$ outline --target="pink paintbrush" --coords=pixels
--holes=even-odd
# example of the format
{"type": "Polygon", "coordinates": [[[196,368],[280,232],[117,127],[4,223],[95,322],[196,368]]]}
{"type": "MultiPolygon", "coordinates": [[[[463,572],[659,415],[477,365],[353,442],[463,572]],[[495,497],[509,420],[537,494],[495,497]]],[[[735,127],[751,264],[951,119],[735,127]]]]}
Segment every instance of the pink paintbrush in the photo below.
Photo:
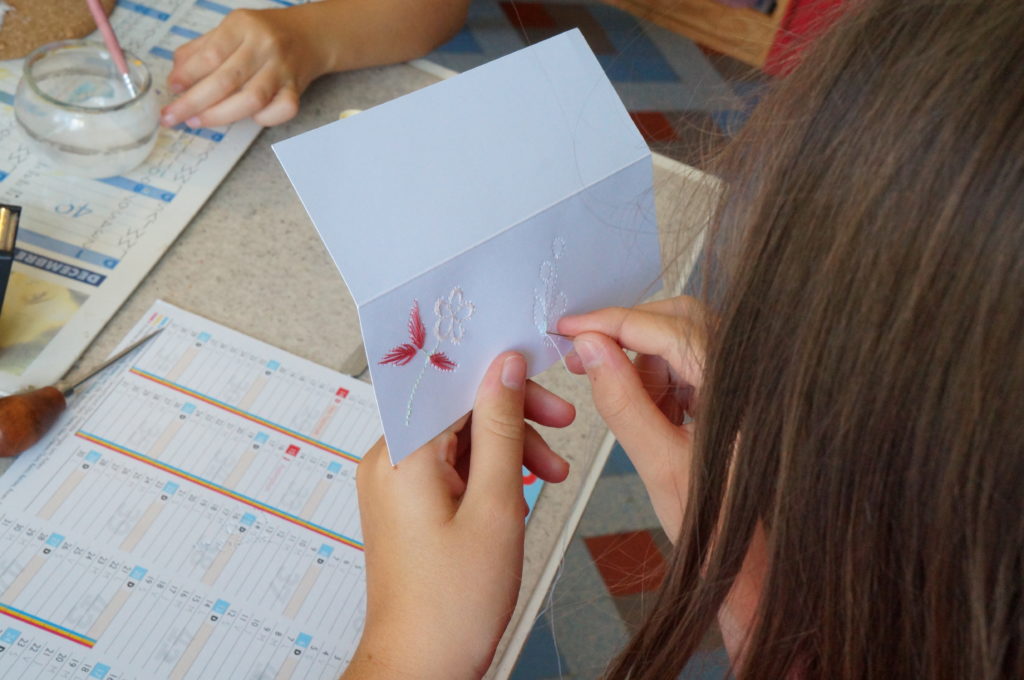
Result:
{"type": "Polygon", "coordinates": [[[116,67],[121,74],[129,93],[133,97],[138,94],[130,75],[123,51],[119,43],[107,16],[99,0],[86,0],[95,22],[102,35],[103,39],[116,67]]]}

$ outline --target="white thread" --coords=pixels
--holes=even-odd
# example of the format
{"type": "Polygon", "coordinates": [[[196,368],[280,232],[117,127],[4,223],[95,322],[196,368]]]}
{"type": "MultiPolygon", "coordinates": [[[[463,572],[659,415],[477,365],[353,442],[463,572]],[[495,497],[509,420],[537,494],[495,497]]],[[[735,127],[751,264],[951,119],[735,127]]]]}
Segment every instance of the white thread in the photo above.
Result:
{"type": "MultiPolygon", "coordinates": [[[[413,400],[424,375],[427,367],[430,363],[430,355],[436,352],[440,345],[440,339],[438,339],[433,351],[428,354],[424,362],[411,390],[410,396],[407,405],[405,420],[405,424],[407,427],[410,423],[412,412],[413,400]]],[[[424,350],[419,351],[424,352],[424,350]]]]}
{"type": "Polygon", "coordinates": [[[551,343],[554,348],[559,355],[561,363],[563,367],[567,372],[571,372],[566,362],[566,354],[563,354],[561,350],[557,341],[546,335],[546,336],[551,343]]]}
{"type": "Polygon", "coordinates": [[[565,561],[565,550],[563,550],[558,569],[550,587],[548,595],[548,606],[546,610],[548,618],[558,671],[557,677],[561,678],[563,675],[561,660],[561,655],[559,651],[555,627],[554,606],[554,591],[562,577],[564,571],[565,561]]]}
{"type": "MultiPolygon", "coordinates": [[[[552,642],[557,650],[558,641],[555,631],[555,590],[564,576],[568,547],[577,543],[576,537],[582,550],[586,551],[582,536],[581,521],[584,513],[580,503],[584,491],[593,489],[596,482],[600,475],[600,468],[596,466],[597,460],[592,460],[593,468],[586,473],[582,487],[578,490],[575,503],[570,511],[569,516],[558,532],[557,543],[552,555],[558,554],[557,567],[552,575],[552,563],[549,559],[541,568],[540,580],[544,580],[551,573],[549,589],[546,594],[533,594],[525,603],[526,612],[531,612],[535,606],[539,609],[534,613],[529,630],[522,638],[518,632],[522,628],[517,625],[517,633],[511,637],[513,641],[524,640],[532,636],[536,622],[546,614],[550,615],[552,642]],[[543,608],[539,607],[539,603],[544,603],[543,608]]],[[[599,444],[599,440],[603,441],[606,437],[606,430],[599,428],[589,427],[586,432],[585,441],[579,450],[598,452],[594,458],[600,458],[607,442],[599,444]]],[[[500,673],[511,672],[514,663],[500,663],[496,668],[500,673]]],[[[576,603],[580,604],[605,599],[600,597],[594,600],[587,599],[576,603]]],[[[601,468],[606,461],[606,455],[601,461],[601,468]]],[[[539,502],[544,502],[543,492],[539,502]]],[[[559,671],[561,676],[561,664],[559,659],[559,671]]]]}
{"type": "Polygon", "coordinates": [[[558,568],[549,587],[546,606],[537,615],[534,620],[535,624],[541,617],[547,616],[558,669],[557,677],[561,678],[563,674],[561,660],[561,655],[559,651],[555,627],[554,604],[554,594],[556,588],[563,576],[565,564],[565,556],[570,543],[572,542],[572,534],[567,539],[564,534],[561,539],[559,548],[561,556],[558,568]]]}

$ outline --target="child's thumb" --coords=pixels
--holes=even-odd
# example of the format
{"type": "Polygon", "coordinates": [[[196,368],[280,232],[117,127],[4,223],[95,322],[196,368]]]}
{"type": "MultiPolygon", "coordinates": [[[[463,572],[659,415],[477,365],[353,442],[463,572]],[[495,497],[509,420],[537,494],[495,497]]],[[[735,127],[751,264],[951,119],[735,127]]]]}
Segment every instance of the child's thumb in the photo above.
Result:
{"type": "Polygon", "coordinates": [[[518,507],[517,500],[522,498],[522,468],[526,429],[524,418],[525,385],[527,368],[524,356],[514,352],[508,352],[498,357],[489,368],[479,388],[471,422],[472,449],[469,476],[467,483],[466,502],[471,504],[483,501],[497,502],[501,506],[518,507]]]}

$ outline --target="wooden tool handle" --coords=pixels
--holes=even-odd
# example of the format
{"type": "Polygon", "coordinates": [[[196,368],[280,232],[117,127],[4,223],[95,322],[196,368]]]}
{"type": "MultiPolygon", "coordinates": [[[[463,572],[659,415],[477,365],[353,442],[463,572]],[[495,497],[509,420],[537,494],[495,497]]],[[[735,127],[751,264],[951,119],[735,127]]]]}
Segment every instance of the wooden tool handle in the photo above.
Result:
{"type": "Polygon", "coordinates": [[[0,457],[8,457],[15,456],[33,445],[49,430],[66,406],[65,398],[59,390],[51,386],[32,391],[0,398],[0,457]]]}

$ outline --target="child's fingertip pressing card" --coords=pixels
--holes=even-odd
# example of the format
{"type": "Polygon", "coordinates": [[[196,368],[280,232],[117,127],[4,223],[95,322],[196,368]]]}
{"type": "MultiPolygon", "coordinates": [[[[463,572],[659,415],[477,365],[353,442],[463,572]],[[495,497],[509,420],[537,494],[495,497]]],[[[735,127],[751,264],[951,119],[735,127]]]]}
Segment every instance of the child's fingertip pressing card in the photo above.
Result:
{"type": "Polygon", "coordinates": [[[377,107],[274,145],[274,150],[356,301],[381,418],[392,459],[395,464],[471,409],[479,382],[493,358],[507,349],[526,355],[531,376],[544,370],[569,349],[569,340],[548,334],[561,316],[611,305],[631,305],[655,291],[661,266],[654,209],[650,152],[579,30],[573,30],[377,107]]]}

